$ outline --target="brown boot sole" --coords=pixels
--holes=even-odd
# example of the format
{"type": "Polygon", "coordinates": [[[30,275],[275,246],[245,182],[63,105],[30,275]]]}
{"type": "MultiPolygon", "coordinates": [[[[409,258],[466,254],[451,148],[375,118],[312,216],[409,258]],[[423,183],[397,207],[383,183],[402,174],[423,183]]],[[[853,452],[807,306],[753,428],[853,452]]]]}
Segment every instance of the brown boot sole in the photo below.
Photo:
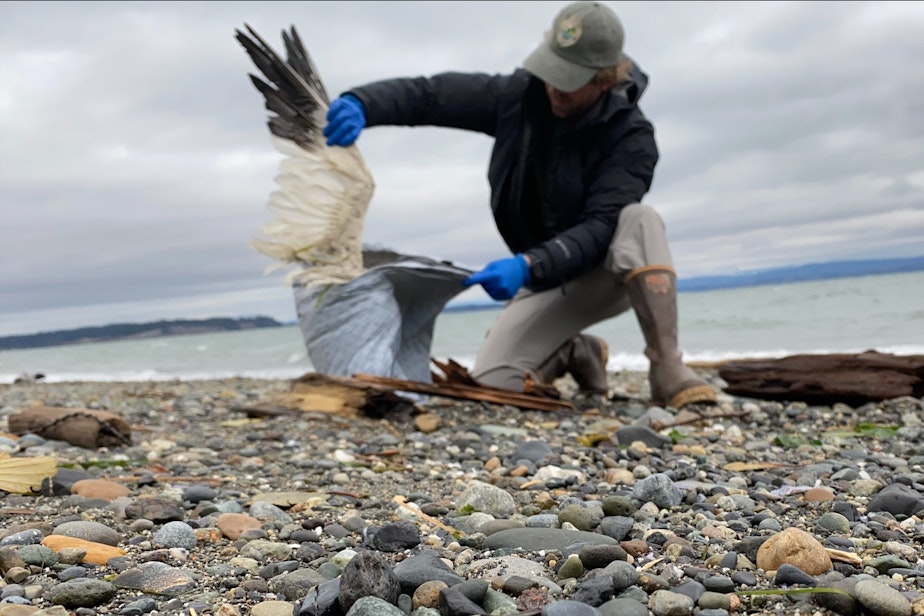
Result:
{"type": "Polygon", "coordinates": [[[716,403],[716,394],[714,388],[707,385],[690,387],[676,394],[670,401],[668,405],[674,408],[679,409],[686,405],[694,403],[716,403]]]}

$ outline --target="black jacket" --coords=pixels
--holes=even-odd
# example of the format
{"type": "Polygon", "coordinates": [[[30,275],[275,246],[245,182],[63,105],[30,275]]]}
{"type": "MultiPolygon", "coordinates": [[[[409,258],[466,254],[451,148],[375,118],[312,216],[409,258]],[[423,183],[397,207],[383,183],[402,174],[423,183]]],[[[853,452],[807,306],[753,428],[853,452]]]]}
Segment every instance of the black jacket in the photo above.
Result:
{"type": "Polygon", "coordinates": [[[528,254],[532,263],[530,289],[541,290],[557,286],[584,273],[602,263],[614,233],[622,206],[641,201],[650,186],[658,156],[653,127],[636,105],[647,84],[647,76],[636,68],[629,83],[606,92],[594,107],[574,120],[562,121],[552,116],[543,83],[522,69],[508,75],[446,73],[427,78],[392,79],[373,83],[348,91],[365,105],[367,125],[433,125],[478,131],[496,138],[487,176],[492,190],[491,204],[498,230],[512,252],[528,254]]]}

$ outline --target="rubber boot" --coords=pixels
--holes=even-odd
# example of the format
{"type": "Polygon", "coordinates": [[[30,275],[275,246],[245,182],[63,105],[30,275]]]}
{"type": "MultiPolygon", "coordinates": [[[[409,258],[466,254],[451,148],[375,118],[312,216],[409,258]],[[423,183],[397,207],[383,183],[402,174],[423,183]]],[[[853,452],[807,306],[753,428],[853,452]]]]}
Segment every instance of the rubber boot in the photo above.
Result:
{"type": "Polygon", "coordinates": [[[627,275],[625,281],[630,300],[638,319],[646,344],[645,354],[650,359],[649,380],[653,404],[678,408],[693,403],[713,403],[717,400],[714,388],[695,375],[693,371],[682,363],[678,343],[678,331],[676,277],[674,270],[667,266],[653,265],[634,270],[627,275]]]}
{"type": "Polygon", "coordinates": [[[569,372],[582,393],[597,394],[606,394],[609,388],[606,370],[608,351],[605,341],[597,337],[586,334],[580,334],[565,342],[557,349],[536,369],[543,384],[551,385],[554,380],[569,372]]]}

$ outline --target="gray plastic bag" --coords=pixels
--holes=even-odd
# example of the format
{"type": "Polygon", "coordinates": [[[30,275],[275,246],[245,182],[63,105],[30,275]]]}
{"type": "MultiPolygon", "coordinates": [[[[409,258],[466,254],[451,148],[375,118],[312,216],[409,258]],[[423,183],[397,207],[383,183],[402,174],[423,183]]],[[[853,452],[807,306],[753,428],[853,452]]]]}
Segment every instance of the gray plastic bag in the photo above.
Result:
{"type": "Polygon", "coordinates": [[[363,256],[368,269],[353,280],[341,285],[297,285],[293,287],[298,318],[310,361],[318,373],[347,377],[361,373],[430,383],[430,353],[436,319],[450,299],[464,290],[461,282],[473,273],[470,269],[423,257],[402,255],[381,251],[365,251],[363,256]]]}

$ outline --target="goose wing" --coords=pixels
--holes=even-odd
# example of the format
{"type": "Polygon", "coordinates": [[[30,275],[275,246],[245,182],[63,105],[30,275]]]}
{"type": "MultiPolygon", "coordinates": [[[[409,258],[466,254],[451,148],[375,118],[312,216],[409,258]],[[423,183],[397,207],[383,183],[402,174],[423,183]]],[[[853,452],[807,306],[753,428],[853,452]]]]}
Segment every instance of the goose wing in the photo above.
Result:
{"type": "Polygon", "coordinates": [[[253,84],[263,97],[269,116],[267,123],[275,149],[284,155],[275,181],[278,188],[271,193],[267,207],[273,217],[250,243],[253,248],[274,260],[267,271],[295,265],[296,269],[287,278],[287,282],[311,285],[345,283],[362,273],[362,237],[364,220],[374,188],[372,175],[357,147],[328,147],[322,134],[330,101],[315,64],[305,49],[294,26],[282,33],[286,54],[285,60],[249,26],[245,24],[246,33],[236,29],[236,37],[262,76],[249,75],[253,84]]]}

